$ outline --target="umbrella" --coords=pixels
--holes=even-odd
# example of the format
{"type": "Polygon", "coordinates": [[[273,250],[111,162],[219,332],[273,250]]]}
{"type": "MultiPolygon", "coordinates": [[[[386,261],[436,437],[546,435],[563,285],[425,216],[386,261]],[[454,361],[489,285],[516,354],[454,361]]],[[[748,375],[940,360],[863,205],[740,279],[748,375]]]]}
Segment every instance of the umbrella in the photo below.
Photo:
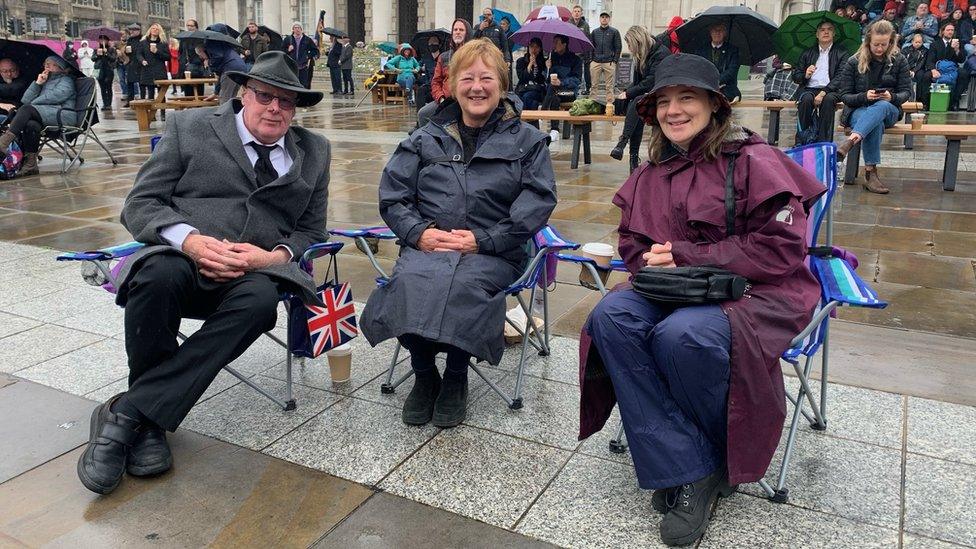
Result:
{"type": "Polygon", "coordinates": [[[427,42],[429,38],[434,37],[440,39],[441,51],[444,51],[448,46],[451,36],[450,31],[443,28],[427,30],[417,32],[409,43],[416,48],[418,57],[427,53],[427,42]]]}
{"type": "Polygon", "coordinates": [[[567,22],[571,19],[572,15],[571,11],[567,8],[560,6],[545,5],[531,11],[527,17],[526,22],[535,20],[557,18],[567,22]]]}
{"type": "Polygon", "coordinates": [[[860,47],[861,39],[860,27],[857,22],[846,18],[842,18],[829,11],[821,11],[808,13],[792,15],[786,18],[772,37],[776,52],[783,61],[796,65],[803,51],[817,44],[816,29],[824,21],[831,22],[835,28],[834,43],[842,47],[849,52],[854,52],[860,47]]]}
{"type": "Polygon", "coordinates": [[[270,40],[269,46],[270,50],[281,50],[283,41],[282,35],[266,26],[260,25],[258,28],[258,34],[266,34],[270,40]]]}
{"type": "MultiPolygon", "coordinates": [[[[508,35],[510,39],[512,34],[521,28],[518,18],[513,14],[496,8],[492,8],[493,17],[493,21],[497,24],[501,22],[504,19],[508,20],[510,26],[508,35]]],[[[479,21],[483,21],[484,15],[479,16],[479,21]]]]}
{"type": "Polygon", "coordinates": [[[120,39],[123,34],[119,31],[108,27],[101,26],[85,29],[82,33],[82,37],[92,42],[97,42],[99,35],[106,35],[112,41],[116,41],[120,39]]]}
{"type": "Polygon", "coordinates": [[[702,51],[710,46],[709,28],[716,24],[725,24],[728,30],[727,42],[737,47],[739,51],[739,60],[741,65],[751,65],[769,57],[775,53],[772,37],[777,28],[776,24],[766,17],[744,6],[713,6],[682,25],[676,29],[682,51],[692,53],[702,51]]]}
{"type": "Polygon", "coordinates": [[[240,36],[240,32],[235,29],[229,25],[222,23],[216,23],[206,27],[206,30],[225,34],[236,40],[240,36]]]}
{"type": "Polygon", "coordinates": [[[551,51],[554,35],[565,35],[568,39],[568,50],[577,54],[595,49],[592,43],[581,30],[574,25],[558,19],[538,19],[527,22],[519,31],[512,34],[511,41],[527,47],[531,39],[537,38],[541,40],[545,51],[551,51]]]}
{"type": "MultiPolygon", "coordinates": [[[[60,55],[44,45],[8,39],[0,39],[0,58],[9,58],[17,65],[22,76],[28,78],[32,81],[43,71],[44,60],[51,55],[64,59],[60,55]]],[[[67,62],[68,67],[67,71],[75,77],[83,76],[79,69],[67,62]]]]}
{"type": "Polygon", "coordinates": [[[175,35],[175,38],[182,40],[197,40],[218,42],[234,46],[238,49],[242,48],[241,44],[229,35],[217,31],[207,30],[202,31],[198,30],[196,31],[185,31],[175,35]]]}
{"type": "Polygon", "coordinates": [[[339,38],[344,38],[348,37],[347,33],[341,30],[335,28],[329,27],[324,27],[321,32],[325,34],[339,38]]]}
{"type": "Polygon", "coordinates": [[[396,55],[399,49],[399,45],[395,43],[391,42],[381,42],[377,44],[378,49],[389,55],[396,55]]]}

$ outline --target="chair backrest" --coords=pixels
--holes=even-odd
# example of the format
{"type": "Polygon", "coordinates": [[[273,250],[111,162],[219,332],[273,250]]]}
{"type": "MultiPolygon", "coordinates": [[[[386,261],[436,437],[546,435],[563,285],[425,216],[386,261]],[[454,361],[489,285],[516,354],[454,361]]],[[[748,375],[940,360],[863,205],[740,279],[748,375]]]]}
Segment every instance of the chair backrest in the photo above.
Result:
{"type": "Polygon", "coordinates": [[[83,131],[98,123],[97,111],[94,107],[96,98],[96,83],[94,78],[90,77],[78,77],[75,82],[76,99],[75,108],[79,113],[79,118],[76,123],[83,131]]]}
{"type": "MultiPolygon", "coordinates": [[[[823,142],[797,147],[784,151],[789,156],[808,172],[824,184],[827,190],[812,207],[808,219],[807,236],[809,246],[816,246],[823,221],[827,219],[828,225],[833,221],[830,212],[830,207],[837,185],[836,147],[833,143],[823,142]]],[[[829,241],[824,245],[831,245],[829,241]]]]}
{"type": "MultiPolygon", "coordinates": [[[[836,147],[833,143],[823,142],[793,148],[784,152],[802,167],[824,184],[827,190],[812,207],[808,217],[807,234],[809,246],[817,246],[820,228],[826,219],[829,233],[824,245],[829,245],[830,226],[832,222],[831,203],[837,186],[836,147]]],[[[824,318],[816,329],[800,342],[783,353],[783,358],[793,363],[801,355],[812,356],[820,349],[829,318],[824,318]]],[[[822,299],[818,311],[824,304],[822,299]]],[[[806,264],[810,266],[809,257],[806,264]]]]}

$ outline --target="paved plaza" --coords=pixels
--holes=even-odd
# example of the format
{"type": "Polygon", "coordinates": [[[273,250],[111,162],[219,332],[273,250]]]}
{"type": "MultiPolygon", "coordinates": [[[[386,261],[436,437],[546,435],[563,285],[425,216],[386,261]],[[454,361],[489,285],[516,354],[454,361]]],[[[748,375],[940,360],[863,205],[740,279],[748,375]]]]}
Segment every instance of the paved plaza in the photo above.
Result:
{"type": "MultiPolygon", "coordinates": [[[[57,250],[93,249],[132,239],[118,221],[121,205],[161,123],[140,134],[128,110],[105,116],[97,131],[120,161],[114,168],[101,151],[89,147],[84,165],[62,177],[55,155],[46,155],[39,175],[0,184],[0,547],[193,547],[209,544],[232,547],[659,547],[659,517],[650,508],[650,493],[639,491],[629,455],[608,452],[617,413],[601,433],[579,443],[578,332],[599,295],[576,284],[578,271],[562,264],[550,298],[553,354],[529,357],[522,410],[512,411],[473,373],[468,418],[459,428],[409,427],[399,420],[409,380],[390,396],[379,391],[394,348],[389,342],[371,349],[362,337],[353,342],[353,376],[347,384],[332,384],[324,357],[295,367],[297,410],[284,412],[223,371],[176,434],[171,436],[176,466],[158,480],[127,477],[111,496],[96,496],[81,485],[74,470],[93,406],[127,387],[122,314],[108,293],[83,283],[78,265],[53,262],[57,250]]],[[[758,485],[747,485],[719,504],[700,547],[976,547],[976,508],[970,503],[976,482],[976,157],[976,144],[964,141],[957,191],[945,193],[940,185],[944,138],[916,139],[915,150],[905,151],[896,137],[886,137],[881,174],[893,192],[883,197],[850,185],[839,190],[835,203],[834,241],[858,254],[861,273],[891,305],[885,310],[843,309],[832,323],[828,431],[801,428],[788,483],[790,503],[777,505],[762,497],[758,485]]],[[[411,111],[328,97],[321,105],[296,115],[297,122],[330,138],[333,154],[328,221],[330,229],[381,223],[376,204],[379,173],[415,118],[411,111]]],[[[606,156],[619,128],[594,127],[594,164],[569,169],[569,141],[552,146],[559,201],[551,222],[568,239],[614,243],[619,214],[609,200],[627,175],[627,166],[606,156]]],[[[232,365],[264,386],[284,390],[284,352],[263,338],[232,365]]],[[[347,246],[339,256],[340,277],[351,282],[356,300],[363,303],[374,285],[375,272],[354,246],[347,246]]],[[[498,367],[484,370],[500,387],[513,387],[519,347],[511,347],[498,367]]],[[[761,110],[738,111],[743,124],[766,134],[761,110]]],[[[786,115],[781,145],[791,143],[795,120],[786,115]]],[[[390,267],[397,250],[383,243],[380,262],[390,267]]],[[[953,113],[947,122],[974,122],[976,114],[953,113]]],[[[775,482],[779,453],[766,479],[775,482]]],[[[285,316],[280,313],[277,334],[284,336],[285,316]]]]}

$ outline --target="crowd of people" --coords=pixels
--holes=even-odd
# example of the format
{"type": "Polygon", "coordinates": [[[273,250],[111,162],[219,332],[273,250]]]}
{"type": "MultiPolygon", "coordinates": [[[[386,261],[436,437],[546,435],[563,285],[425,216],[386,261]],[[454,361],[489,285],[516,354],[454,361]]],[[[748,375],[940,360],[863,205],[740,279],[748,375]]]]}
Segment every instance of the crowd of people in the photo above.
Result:
{"type": "MultiPolygon", "coordinates": [[[[453,428],[466,419],[469,365],[472,359],[498,365],[504,349],[505,291],[526,268],[528,244],[557,206],[556,180],[548,145],[559,137],[521,119],[523,109],[550,108],[587,91],[626,114],[621,136],[610,155],[620,161],[628,147],[632,171],[612,199],[621,212],[618,250],[631,276],[644,267],[713,266],[749,279],[748,299],[682,307],[646,299],[627,285],[616,288],[593,309],[580,334],[581,439],[603,428],[615,403],[619,408],[640,487],[653,491],[652,509],[662,514],[660,537],[668,545],[692,545],[704,534],[717,499],[763,477],[782,435],[785,394],[778,358],[812,315],[821,291],[807,264],[807,213],[826,188],[785,154],[733,120],[738,53],[724,24],[710,26],[706,48],[683,53],[673,22],[662,35],[632,25],[622,38],[606,12],[591,30],[576,5],[571,22],[588,34],[595,48],[584,57],[571,52],[567,36],[555,36],[549,55],[537,39],[515,60],[507,32],[486,7],[481,22],[453,21],[448,45],[432,35],[422,56],[406,43],[386,64],[418,104],[418,126],[393,151],[379,179],[378,213],[402,246],[390,278],[369,296],[359,322],[371,345],[395,338],[409,353],[415,380],[401,411],[404,424],[453,428]],[[618,93],[614,84],[623,42],[634,59],[635,78],[618,93]],[[447,355],[443,375],[434,364],[437,354],[447,355]],[[647,131],[646,162],[638,158],[647,131]]],[[[252,23],[240,38],[241,47],[170,44],[161,28],[132,26],[122,45],[100,37],[91,55],[94,68],[121,67],[125,97],[154,97],[154,82],[176,50],[178,67],[195,74],[208,69],[220,77],[220,106],[174,114],[153,154],[139,171],[120,220],[143,247],[116,269],[117,302],[125,307],[125,339],[130,373],[128,388],[93,411],[90,441],[79,458],[78,477],[92,492],[111,494],[126,476],[158,476],[174,464],[165,433],[175,431],[221,369],[275,325],[280,294],[286,291],[321,307],[315,283],[297,261],[312,244],[325,240],[331,146],[323,136],[292,124],[297,108],[318,104],[325,95],[309,86],[318,44],[296,23],[277,51],[252,23]],[[199,330],[178,345],[177,334],[183,316],[206,320],[199,330]]],[[[864,153],[866,190],[888,193],[878,174],[881,137],[913,94],[919,53],[901,54],[898,41],[908,38],[913,50],[926,47],[923,31],[900,37],[896,25],[883,16],[867,25],[859,50],[849,53],[835,43],[835,24],[825,20],[792,75],[802,90],[798,104],[801,125],[812,127],[818,141],[832,140],[836,103],[846,105],[841,117],[852,133],[837,146],[841,159],[859,142],[864,153]]],[[[28,153],[38,131],[75,91],[64,58],[52,55],[35,81],[25,82],[10,59],[0,60],[0,108],[11,121],[0,139],[0,153],[18,139],[28,153]]],[[[349,39],[334,39],[327,60],[335,95],[348,93],[349,39]]],[[[927,51],[957,52],[951,11],[927,51]]]]}

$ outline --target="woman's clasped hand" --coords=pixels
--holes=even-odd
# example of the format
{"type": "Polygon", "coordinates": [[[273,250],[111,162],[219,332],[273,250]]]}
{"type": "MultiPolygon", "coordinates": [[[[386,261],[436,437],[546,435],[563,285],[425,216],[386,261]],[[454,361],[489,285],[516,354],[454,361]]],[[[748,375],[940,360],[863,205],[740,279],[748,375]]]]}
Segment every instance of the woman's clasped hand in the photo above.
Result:
{"type": "Polygon", "coordinates": [[[424,231],[418,241],[417,246],[421,251],[428,252],[446,252],[477,253],[478,247],[474,234],[468,230],[455,229],[450,231],[445,231],[434,228],[429,228],[424,231]]]}

